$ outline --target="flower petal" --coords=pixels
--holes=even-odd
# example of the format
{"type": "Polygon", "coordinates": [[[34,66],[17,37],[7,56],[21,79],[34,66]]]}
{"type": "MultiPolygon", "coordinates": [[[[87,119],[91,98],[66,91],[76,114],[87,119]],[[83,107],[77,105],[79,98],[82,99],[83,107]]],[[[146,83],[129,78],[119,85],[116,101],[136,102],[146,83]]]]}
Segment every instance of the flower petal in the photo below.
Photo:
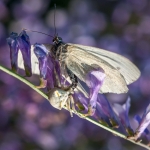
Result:
{"type": "Polygon", "coordinates": [[[134,134],[134,133],[130,125],[129,119],[128,116],[129,111],[130,107],[130,102],[131,100],[129,96],[125,104],[121,105],[119,104],[115,104],[114,103],[113,108],[121,123],[125,129],[126,131],[129,135],[129,136],[133,136],[134,134]]]}
{"type": "MultiPolygon", "coordinates": [[[[40,73],[40,77],[47,81],[47,89],[48,91],[53,88],[56,87],[60,87],[61,75],[59,63],[55,60],[54,59],[49,52],[45,46],[41,44],[36,43],[35,45],[34,43],[34,52],[37,57],[39,61],[39,67],[40,73]]],[[[41,85],[43,85],[42,82],[41,85]]],[[[40,87],[43,88],[45,87],[40,87]]]]}
{"type": "Polygon", "coordinates": [[[88,108],[88,98],[84,96],[84,94],[78,91],[74,91],[73,97],[75,101],[76,105],[78,108],[80,112],[87,112],[88,108]]]}
{"type": "Polygon", "coordinates": [[[44,45],[36,43],[35,45],[34,43],[34,52],[37,57],[39,61],[39,66],[40,74],[41,78],[46,79],[47,71],[48,62],[47,64],[48,58],[48,51],[44,45]]]}
{"type": "Polygon", "coordinates": [[[89,108],[92,110],[89,110],[92,116],[94,113],[96,108],[97,96],[99,92],[101,86],[102,86],[105,76],[105,75],[104,71],[100,68],[99,69],[93,70],[88,73],[86,77],[86,83],[90,90],[90,94],[89,99],[90,97],[89,104],[89,108]]]}
{"type": "Polygon", "coordinates": [[[100,112],[100,110],[109,118],[110,122],[114,128],[115,127],[118,128],[118,126],[119,126],[114,114],[114,113],[111,106],[110,105],[109,101],[108,101],[104,95],[102,95],[98,94],[97,103],[97,110],[99,110],[100,112]]]}
{"type": "Polygon", "coordinates": [[[29,39],[29,37],[24,30],[19,34],[19,35],[17,39],[19,47],[19,48],[21,51],[23,58],[24,62],[24,66],[26,74],[27,77],[28,75],[28,77],[32,75],[31,64],[31,51],[30,53],[31,45],[29,39]]]}
{"type": "MultiPolygon", "coordinates": [[[[137,114],[134,118],[138,123],[139,125],[141,121],[141,117],[138,115],[137,114]]],[[[144,130],[145,134],[149,134],[149,130],[147,128],[144,130]]]]}
{"type": "Polygon", "coordinates": [[[60,84],[63,84],[63,80],[61,71],[59,62],[55,60],[55,69],[58,76],[58,81],[59,79],[60,84]]]}
{"type": "Polygon", "coordinates": [[[139,125],[137,129],[136,130],[135,134],[135,138],[138,139],[148,126],[150,123],[150,104],[149,104],[144,113],[141,120],[139,125]]]}
{"type": "Polygon", "coordinates": [[[16,33],[12,33],[14,32],[11,33],[9,38],[7,38],[7,42],[10,48],[10,52],[11,66],[13,71],[16,72],[17,72],[18,66],[18,60],[17,62],[18,58],[18,52],[19,48],[17,40],[18,34],[16,33]]]}

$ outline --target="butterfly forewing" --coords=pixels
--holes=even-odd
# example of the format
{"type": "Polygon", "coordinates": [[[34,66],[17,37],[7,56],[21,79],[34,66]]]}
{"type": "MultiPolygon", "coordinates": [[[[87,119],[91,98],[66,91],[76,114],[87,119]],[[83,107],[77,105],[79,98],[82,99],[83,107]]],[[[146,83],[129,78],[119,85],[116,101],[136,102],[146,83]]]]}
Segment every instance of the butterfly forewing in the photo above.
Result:
{"type": "Polygon", "coordinates": [[[65,62],[68,68],[69,69],[81,80],[85,82],[86,75],[90,72],[89,71],[93,70],[97,68],[102,68],[104,71],[106,76],[103,84],[100,90],[103,93],[109,93],[107,92],[114,93],[126,93],[128,90],[126,83],[124,78],[116,68],[112,66],[104,60],[90,53],[88,53],[84,50],[79,47],[72,45],[68,44],[67,49],[67,57],[65,60],[65,62]]]}
{"type": "Polygon", "coordinates": [[[103,60],[104,60],[108,63],[114,67],[121,73],[125,80],[127,84],[127,85],[133,82],[138,79],[140,75],[140,71],[139,70],[131,61],[124,57],[118,54],[105,50],[93,47],[80,45],[76,44],[71,44],[72,46],[77,47],[79,48],[77,49],[82,49],[82,50],[87,52],[88,53],[92,54],[103,60]]]}

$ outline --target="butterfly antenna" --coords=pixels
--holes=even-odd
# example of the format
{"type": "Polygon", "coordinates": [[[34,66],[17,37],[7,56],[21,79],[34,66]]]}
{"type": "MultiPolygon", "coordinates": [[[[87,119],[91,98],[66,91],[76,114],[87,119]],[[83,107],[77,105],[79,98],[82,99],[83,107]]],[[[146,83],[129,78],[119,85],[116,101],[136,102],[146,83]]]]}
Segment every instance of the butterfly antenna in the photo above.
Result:
{"type": "Polygon", "coordinates": [[[56,32],[56,27],[55,20],[56,8],[56,4],[54,4],[54,23],[55,33],[55,37],[57,35],[56,32]]]}
{"type": "Polygon", "coordinates": [[[37,31],[26,29],[21,29],[23,30],[31,32],[34,32],[46,35],[51,37],[54,38],[54,37],[45,33],[37,31]]]}

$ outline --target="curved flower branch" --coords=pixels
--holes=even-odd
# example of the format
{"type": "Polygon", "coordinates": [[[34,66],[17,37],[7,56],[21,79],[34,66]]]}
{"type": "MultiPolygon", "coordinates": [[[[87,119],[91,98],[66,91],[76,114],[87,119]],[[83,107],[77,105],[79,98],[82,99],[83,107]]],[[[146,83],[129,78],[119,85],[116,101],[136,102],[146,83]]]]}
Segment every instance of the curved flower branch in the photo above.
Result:
{"type": "MultiPolygon", "coordinates": [[[[148,149],[149,149],[149,146],[146,145],[142,143],[136,142],[135,141],[135,140],[130,139],[126,137],[127,136],[119,132],[114,130],[114,129],[111,128],[101,124],[88,117],[84,117],[86,120],[106,130],[117,136],[118,136],[135,144],[145,148],[148,149]]],[[[0,65],[0,70],[16,78],[22,82],[26,84],[42,96],[46,99],[48,100],[48,96],[40,90],[39,89],[34,86],[36,85],[34,85],[21,76],[15,73],[11,70],[6,68],[5,67],[0,65]]],[[[63,108],[67,110],[67,108],[65,107],[63,108]]],[[[72,112],[76,114],[76,112],[73,112],[72,110],[72,112]]],[[[83,115],[81,114],[80,114],[81,116],[83,115]]]]}
{"type": "MultiPolygon", "coordinates": [[[[39,68],[41,83],[38,87],[33,85],[26,80],[20,76],[5,68],[0,65],[0,69],[9,74],[17,78],[28,85],[39,93],[49,101],[55,108],[60,109],[64,108],[68,110],[72,117],[72,112],[81,117],[113,133],[114,134],[146,148],[150,148],[142,143],[136,142],[140,137],[150,123],[150,106],[148,106],[140,122],[140,124],[136,131],[134,132],[130,125],[129,119],[128,118],[128,114],[130,106],[130,99],[128,99],[124,105],[114,104],[114,110],[108,100],[103,96],[102,97],[99,93],[100,88],[102,87],[105,76],[104,70],[100,68],[92,68],[87,71],[85,78],[85,82],[89,90],[89,94],[85,94],[85,92],[79,89],[77,84],[77,78],[71,71],[66,68],[62,71],[61,64],[55,58],[48,50],[45,45],[40,44],[37,43],[33,45],[34,49],[33,50],[38,60],[39,68]],[[38,88],[47,88],[47,95],[40,91],[38,88]],[[65,81],[68,75],[64,73],[66,71],[69,75],[71,82],[65,81]],[[91,116],[91,118],[96,119],[96,122],[86,116],[91,116]],[[125,135],[121,133],[125,130],[126,131],[125,135]],[[117,130],[120,130],[120,132],[116,131],[117,130]],[[114,128],[119,128],[116,130],[114,128]]],[[[29,38],[25,31],[22,31],[19,35],[13,32],[7,40],[10,48],[10,54],[12,69],[15,72],[17,72],[18,64],[18,51],[20,50],[22,54],[24,62],[24,65],[26,76],[32,76],[31,65],[31,53],[30,49],[31,47],[30,43],[29,38]]]]}

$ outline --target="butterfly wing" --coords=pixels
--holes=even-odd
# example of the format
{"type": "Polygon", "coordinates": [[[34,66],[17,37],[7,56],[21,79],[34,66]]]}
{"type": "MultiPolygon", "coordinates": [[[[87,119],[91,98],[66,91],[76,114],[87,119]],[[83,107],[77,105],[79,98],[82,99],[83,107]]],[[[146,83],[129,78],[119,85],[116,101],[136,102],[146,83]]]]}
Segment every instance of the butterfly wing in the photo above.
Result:
{"type": "Polygon", "coordinates": [[[106,75],[104,82],[100,90],[100,92],[105,93],[126,93],[128,90],[125,79],[124,78],[120,72],[106,61],[101,58],[86,51],[86,50],[79,47],[81,45],[77,46],[72,44],[68,44],[67,48],[67,52],[65,62],[66,66],[81,80],[85,82],[85,79],[88,72],[99,67],[103,69],[106,75]]]}
{"type": "Polygon", "coordinates": [[[125,80],[127,84],[128,85],[135,81],[139,78],[140,74],[140,72],[138,68],[128,59],[118,54],[105,50],[93,47],[80,45],[76,44],[70,44],[74,47],[78,47],[84,51],[86,51],[86,52],[98,57],[99,58],[106,61],[108,63],[115,68],[121,73],[125,80]]]}

